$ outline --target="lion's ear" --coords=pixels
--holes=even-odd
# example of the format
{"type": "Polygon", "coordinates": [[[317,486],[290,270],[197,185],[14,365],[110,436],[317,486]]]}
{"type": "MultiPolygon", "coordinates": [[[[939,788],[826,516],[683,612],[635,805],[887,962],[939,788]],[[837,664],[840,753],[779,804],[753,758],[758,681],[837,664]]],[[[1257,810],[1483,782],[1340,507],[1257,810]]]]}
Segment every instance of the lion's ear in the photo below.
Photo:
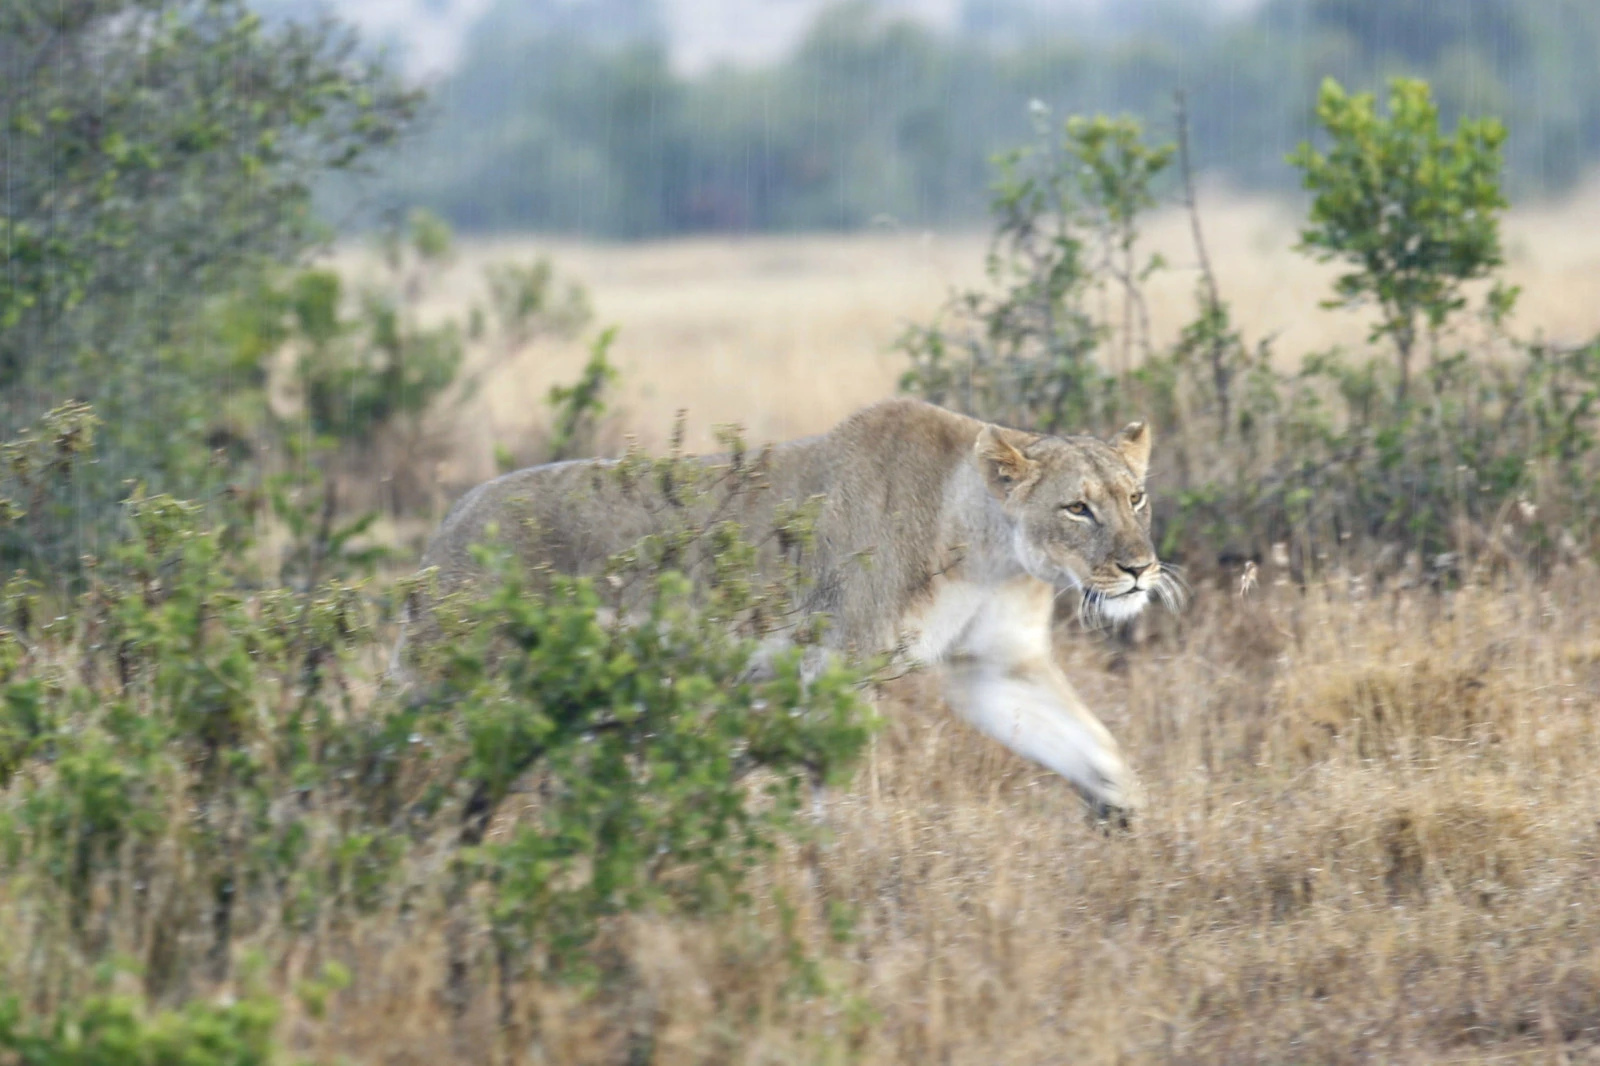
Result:
{"type": "Polygon", "coordinates": [[[974,455],[990,491],[997,499],[1005,500],[1016,487],[1029,482],[1037,470],[1038,464],[1001,437],[994,426],[986,425],[979,431],[974,448],[974,455]]]}
{"type": "Polygon", "coordinates": [[[1132,469],[1137,478],[1143,481],[1146,475],[1151,451],[1151,434],[1148,424],[1141,421],[1128,423],[1114,438],[1111,443],[1132,469]]]}

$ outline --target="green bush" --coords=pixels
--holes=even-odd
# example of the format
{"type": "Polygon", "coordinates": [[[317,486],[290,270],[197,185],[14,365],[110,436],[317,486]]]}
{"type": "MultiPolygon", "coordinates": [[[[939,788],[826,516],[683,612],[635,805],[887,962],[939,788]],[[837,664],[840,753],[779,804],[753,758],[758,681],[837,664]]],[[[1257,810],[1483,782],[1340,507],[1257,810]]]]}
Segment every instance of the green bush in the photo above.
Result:
{"type": "Polygon", "coordinates": [[[618,371],[608,358],[616,334],[615,327],[602,332],[592,344],[590,354],[577,382],[570,385],[552,386],[547,398],[555,417],[549,448],[549,461],[555,461],[570,458],[586,449],[592,441],[598,418],[605,413],[605,389],[617,378],[618,371]]]}
{"type": "Polygon", "coordinates": [[[1140,259],[1137,248],[1139,214],[1154,204],[1151,185],[1171,161],[1172,148],[1145,146],[1139,124],[1131,119],[1068,120],[1060,142],[1053,137],[1048,109],[1035,104],[1035,141],[998,158],[999,174],[991,206],[997,223],[985,269],[994,292],[971,291],[953,298],[942,321],[908,330],[898,344],[913,363],[900,385],[934,402],[983,413],[984,417],[1049,432],[1071,429],[1099,416],[1112,383],[1097,358],[1109,336],[1108,326],[1091,313],[1092,297],[1114,287],[1123,304],[1120,351],[1125,369],[1131,357],[1138,322],[1148,347],[1148,330],[1138,284],[1159,263],[1140,259]]]}
{"type": "MultiPolygon", "coordinates": [[[[418,311],[451,263],[449,227],[420,211],[382,238],[379,275],[354,287],[336,270],[259,266],[235,292],[192,309],[173,395],[205,423],[198,437],[158,430],[143,414],[110,428],[99,418],[78,421],[83,405],[65,406],[6,446],[10,505],[26,513],[0,530],[0,564],[21,565],[54,581],[81,581],[80,557],[105,548],[122,517],[115,503],[135,489],[177,485],[201,499],[238,493],[289,526],[296,549],[284,557],[285,574],[314,572],[318,552],[370,549],[355,545],[382,506],[397,514],[414,512],[434,496],[429,474],[445,443],[437,429],[469,399],[482,375],[540,338],[571,335],[586,325],[591,313],[583,287],[559,278],[548,260],[492,264],[485,270],[485,302],[457,315],[425,322],[418,311]],[[147,434],[149,447],[171,450],[169,457],[120,450],[131,426],[147,434]],[[90,461],[79,463],[81,452],[96,430],[110,441],[90,461]],[[72,495],[58,494],[67,481],[54,475],[75,464],[72,495]],[[469,343],[485,355],[473,372],[465,371],[469,343]]],[[[588,446],[615,370],[605,358],[613,332],[602,333],[579,382],[552,390],[552,448],[566,455],[588,446]]]]}
{"type": "Polygon", "coordinates": [[[55,409],[15,439],[0,445],[0,560],[11,560],[41,570],[57,560],[48,548],[70,536],[70,529],[78,517],[73,505],[57,493],[60,486],[73,480],[87,458],[100,422],[87,405],[71,401],[55,409]]]}
{"type": "Polygon", "coordinates": [[[902,388],[984,417],[1048,431],[1107,431],[1131,417],[1154,423],[1163,552],[1191,564],[1285,557],[1298,574],[1334,566],[1405,573],[1411,580],[1457,572],[1467,563],[1540,565],[1596,546],[1596,403],[1600,396],[1600,343],[1566,349],[1516,342],[1504,328],[1516,292],[1493,280],[1499,261],[1499,128],[1491,122],[1469,122],[1446,138],[1425,85],[1398,82],[1390,119],[1375,116],[1370,98],[1350,98],[1330,82],[1321,112],[1331,144],[1325,155],[1305,146],[1292,157],[1316,194],[1303,247],[1317,256],[1347,258],[1355,268],[1338,282],[1336,305],[1371,298],[1382,315],[1372,339],[1392,342],[1394,357],[1368,351],[1308,353],[1286,374],[1266,344],[1247,345],[1208,272],[1200,280],[1197,315],[1168,351],[1151,351],[1133,367],[1124,353],[1138,335],[1138,286],[1159,261],[1140,260],[1135,247],[1137,213],[1150,204],[1149,181],[1171,158],[1171,146],[1141,147],[1137,124],[1068,123],[1063,139],[1043,128],[1033,147],[1003,158],[994,202],[996,235],[988,266],[991,290],[957,294],[939,322],[909,331],[900,344],[912,362],[902,388]],[[1470,280],[1492,281],[1480,315],[1468,321],[1462,285],[1470,280]],[[1122,295],[1120,322],[1091,312],[1095,290],[1122,295]],[[1410,353],[1420,336],[1428,343],[1420,387],[1408,388],[1410,353]]]}
{"type": "MultiPolygon", "coordinates": [[[[247,944],[339,956],[363,919],[488,929],[491,941],[469,935],[450,940],[451,992],[478,987],[456,978],[493,958],[504,982],[597,973],[589,945],[611,916],[646,909],[694,912],[738,905],[743,876],[759,856],[805,829],[795,815],[806,783],[834,777],[861,749],[867,733],[861,670],[842,665],[802,675],[798,651],[753,669],[759,644],[751,617],[768,592],[749,572],[755,553],[733,524],[686,528],[616,561],[615,582],[561,581],[535,587],[517,570],[500,565],[479,599],[450,602],[467,633],[444,646],[434,685],[403,693],[375,683],[388,660],[393,605],[408,591],[359,578],[366,560],[347,551],[298,547],[321,561],[286,587],[265,570],[249,536],[255,525],[225,498],[205,507],[166,496],[134,495],[117,539],[87,569],[83,591],[72,593],[19,577],[0,592],[0,970],[0,981],[27,979],[34,1023],[0,1008],[0,1050],[33,1062],[113,1061],[117,1055],[189,1054],[185,1061],[243,1062],[264,1055],[271,1011],[205,1008],[194,998],[230,979],[247,944]],[[103,998],[107,966],[135,973],[150,1002],[189,1002],[178,1014],[147,1015],[135,1000],[103,998]],[[539,799],[492,840],[484,832],[514,788],[532,786],[539,799]],[[694,543],[713,567],[698,589],[661,562],[694,543]],[[649,607],[641,616],[615,609],[623,589],[649,607]]],[[[89,411],[58,411],[14,454],[44,457],[25,477],[71,481],[85,452],[89,411]]],[[[338,987],[315,982],[295,990],[315,1014],[338,987]]],[[[622,468],[644,477],[666,469],[637,455],[622,468]]],[[[679,496],[693,512],[695,484],[684,479],[679,496]]],[[[0,526],[28,519],[11,506],[0,526]]],[[[290,535],[322,536],[290,522],[290,535]]]]}
{"type": "Polygon", "coordinates": [[[394,806],[383,798],[390,712],[359,714],[350,690],[360,649],[376,640],[372,607],[357,587],[335,576],[304,592],[261,585],[236,524],[208,519],[197,506],[158,495],[130,501],[126,536],[89,571],[88,588],[68,602],[13,581],[0,605],[0,701],[6,773],[0,807],[0,849],[10,876],[37,901],[18,936],[95,956],[141,958],[148,987],[163,990],[191,968],[224,975],[237,937],[264,924],[297,926],[338,901],[371,896],[360,888],[373,866],[395,858],[386,828],[394,806]],[[131,895],[144,880],[165,876],[166,899],[156,909],[131,895]],[[296,795],[316,795],[316,804],[284,802],[296,795]]]}
{"type": "Polygon", "coordinates": [[[795,824],[805,784],[833,779],[854,760],[867,738],[857,672],[840,666],[803,678],[800,649],[775,658],[760,677],[751,669],[757,643],[734,635],[693,598],[687,579],[668,570],[653,581],[646,615],[625,627],[602,621],[603,598],[590,581],[557,579],[544,595],[530,595],[515,569],[506,565],[489,597],[472,609],[472,635],[451,650],[438,700],[461,723],[468,752],[464,775],[480,787],[476,818],[487,820],[520,776],[537,767],[541,799],[531,821],[475,853],[478,874],[496,886],[490,919],[498,935],[515,943],[518,958],[543,957],[557,971],[571,968],[606,916],[647,907],[698,910],[734,903],[745,871],[795,824]]]}
{"type": "MultiPolygon", "coordinates": [[[[1324,306],[1358,305],[1373,300],[1381,311],[1371,338],[1389,337],[1398,354],[1397,402],[1406,400],[1413,351],[1423,329],[1436,359],[1440,335],[1451,316],[1465,307],[1464,283],[1489,276],[1503,264],[1499,235],[1499,215],[1508,204],[1500,188],[1505,130],[1495,119],[1463,122],[1451,138],[1440,132],[1438,109],[1425,82],[1398,78],[1391,83],[1388,118],[1377,116],[1371,94],[1350,96],[1331,78],[1324,82],[1316,112],[1332,143],[1326,155],[1307,142],[1289,157],[1313,196],[1310,221],[1299,246],[1321,261],[1343,260],[1353,268],[1336,281],[1337,298],[1324,306]]],[[[1516,293],[1498,286],[1489,296],[1489,307],[1497,320],[1509,312],[1516,293]]]]}
{"type": "MultiPolygon", "coordinates": [[[[484,373],[541,339],[578,334],[592,316],[584,287],[559,278],[549,260],[490,263],[484,270],[484,302],[470,304],[462,313],[425,320],[420,309],[433,296],[455,258],[451,229],[426,211],[415,211],[380,236],[378,274],[355,287],[340,272],[324,268],[268,273],[227,302],[220,312],[218,331],[240,364],[287,356],[292,368],[292,405],[279,411],[265,399],[266,375],[241,384],[257,415],[239,434],[254,444],[246,459],[265,447],[287,452],[302,468],[321,467],[327,472],[360,472],[382,459],[390,476],[401,478],[429,458],[429,421],[446,423],[471,398],[484,373]],[[485,356],[476,370],[465,371],[469,344],[477,344],[485,356]]],[[[596,356],[577,385],[556,390],[551,403],[559,409],[554,437],[575,445],[601,408],[601,394],[616,372],[603,359],[610,333],[597,340],[596,356]]],[[[423,487],[409,484],[396,488],[399,499],[389,501],[398,512],[412,508],[423,487]]]]}
{"type": "Polygon", "coordinates": [[[419,101],[383,64],[360,55],[353,37],[336,23],[266,25],[242,0],[112,0],[64,5],[48,0],[15,0],[0,15],[0,127],[7,131],[6,196],[0,207],[0,228],[9,266],[0,278],[0,439],[10,439],[65,397],[92,403],[101,417],[104,448],[79,477],[100,510],[87,514],[81,498],[63,536],[25,544],[24,554],[62,571],[100,542],[130,481],[189,495],[205,495],[221,481],[216,452],[226,451],[238,412],[228,393],[264,376],[266,348],[230,348],[217,342],[207,310],[267,267],[297,261],[322,234],[310,212],[311,187],[327,174],[359,168],[407,127],[419,101]]]}
{"type": "Polygon", "coordinates": [[[254,998],[223,1006],[192,1002],[180,1011],[147,1013],[133,997],[99,996],[84,1001],[44,1023],[25,1023],[18,1000],[0,998],[0,1057],[19,1066],[269,1066],[275,1059],[272,1037],[277,1015],[276,1005],[268,998],[254,998]]]}
{"type": "Polygon", "coordinates": [[[367,287],[355,296],[356,315],[348,318],[346,284],[339,274],[330,270],[310,270],[287,278],[285,300],[289,314],[286,341],[294,351],[299,412],[308,430],[334,448],[369,446],[389,428],[416,430],[418,421],[455,385],[465,357],[466,333],[460,321],[449,319],[430,327],[417,321],[417,306],[434,274],[446,263],[451,250],[448,230],[436,220],[419,212],[411,217],[405,235],[389,234],[384,246],[384,283],[367,287]]]}

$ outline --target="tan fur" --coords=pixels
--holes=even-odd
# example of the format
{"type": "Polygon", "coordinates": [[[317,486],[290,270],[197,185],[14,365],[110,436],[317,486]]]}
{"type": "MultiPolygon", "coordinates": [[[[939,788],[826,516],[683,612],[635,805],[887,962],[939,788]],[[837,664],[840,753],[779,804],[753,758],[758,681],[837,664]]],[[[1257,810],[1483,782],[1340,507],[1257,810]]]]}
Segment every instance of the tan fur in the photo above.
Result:
{"type": "MultiPolygon", "coordinates": [[[[1134,783],[1110,735],[1079,701],[1050,656],[1051,605],[1061,587],[1081,586],[1088,606],[1115,620],[1134,616],[1154,593],[1170,599],[1175,590],[1155,559],[1149,535],[1149,507],[1141,499],[1150,446],[1149,428],[1135,422],[1109,444],[1087,437],[1050,437],[994,426],[917,401],[897,399],[867,407],[824,435],[775,446],[767,457],[767,491],[743,497],[737,517],[758,534],[779,506],[822,496],[814,548],[801,559],[809,590],[803,609],[829,615],[829,644],[871,653],[903,646],[922,662],[944,664],[952,704],[979,729],[1067,777],[1098,807],[1134,806],[1134,783]]],[[[423,565],[438,567],[443,591],[458,588],[477,574],[470,550],[495,530],[527,565],[568,573],[595,573],[610,556],[658,529],[664,501],[652,485],[624,485],[605,460],[546,465],[508,474],[473,489],[453,508],[424,554],[423,565]]]]}

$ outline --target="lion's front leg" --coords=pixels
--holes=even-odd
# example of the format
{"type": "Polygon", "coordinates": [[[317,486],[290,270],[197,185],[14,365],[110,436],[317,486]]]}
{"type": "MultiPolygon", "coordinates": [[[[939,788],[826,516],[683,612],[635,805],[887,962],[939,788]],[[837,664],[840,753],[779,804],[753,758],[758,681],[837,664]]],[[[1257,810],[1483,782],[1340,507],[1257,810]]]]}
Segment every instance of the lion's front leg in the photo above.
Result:
{"type": "Polygon", "coordinates": [[[1021,755],[1067,778],[1080,792],[1099,816],[1120,820],[1139,805],[1138,786],[1117,745],[1107,729],[1080,700],[1058,668],[1046,658],[1004,663],[975,657],[957,657],[945,665],[948,702],[973,726],[1021,755]]]}
{"type": "Polygon", "coordinates": [[[944,660],[947,700],[968,722],[1021,755],[1065,777],[1082,793],[1097,815],[1119,820],[1141,804],[1137,783],[1109,731],[1082,702],[1052,658],[1051,621],[1054,589],[1028,577],[995,588],[944,660]]]}

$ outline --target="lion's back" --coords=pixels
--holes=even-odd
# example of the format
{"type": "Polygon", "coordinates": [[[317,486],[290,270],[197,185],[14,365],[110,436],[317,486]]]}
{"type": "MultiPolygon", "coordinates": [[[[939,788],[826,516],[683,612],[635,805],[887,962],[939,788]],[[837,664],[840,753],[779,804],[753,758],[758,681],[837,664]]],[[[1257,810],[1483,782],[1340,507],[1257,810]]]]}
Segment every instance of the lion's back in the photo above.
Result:
{"type": "MultiPolygon", "coordinates": [[[[696,509],[742,521],[751,540],[770,544],[774,514],[821,496],[811,547],[801,562],[810,590],[802,607],[833,615],[836,635],[853,643],[877,643],[890,634],[908,602],[923,592],[940,565],[950,472],[966,461],[977,422],[918,401],[888,400],[859,411],[826,434],[778,445],[766,455],[761,474],[730,507],[722,501],[726,485],[685,492],[685,499],[665,499],[652,476],[628,476],[616,461],[580,460],[529,468],[501,476],[470,490],[449,512],[423,555],[423,566],[438,568],[440,592],[455,591],[479,573],[472,546],[497,541],[528,567],[579,575],[597,573],[612,556],[667,526],[693,527],[696,509]]],[[[694,467],[714,474],[727,469],[727,456],[693,460],[694,467]]]]}
{"type": "Polygon", "coordinates": [[[422,566],[438,568],[440,585],[447,592],[477,573],[479,566],[473,551],[475,545],[503,546],[526,563],[572,574],[591,573],[612,554],[653,531],[646,515],[621,494],[612,471],[616,464],[605,460],[575,460],[522,469],[498,477],[469,490],[447,514],[423,553],[422,566]]]}

